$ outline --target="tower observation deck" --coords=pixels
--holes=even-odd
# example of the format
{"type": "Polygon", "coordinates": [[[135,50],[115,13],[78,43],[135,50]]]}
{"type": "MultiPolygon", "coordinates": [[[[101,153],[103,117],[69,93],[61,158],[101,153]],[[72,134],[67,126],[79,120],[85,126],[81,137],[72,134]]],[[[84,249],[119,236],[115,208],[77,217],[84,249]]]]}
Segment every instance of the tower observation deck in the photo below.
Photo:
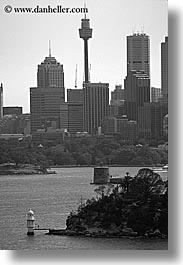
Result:
{"type": "Polygon", "coordinates": [[[85,14],[85,19],[84,17],[81,21],[81,29],[79,29],[79,34],[81,39],[82,38],[84,41],[84,64],[85,78],[84,82],[87,83],[89,82],[88,64],[88,39],[91,38],[92,38],[92,29],[90,27],[90,20],[86,18],[86,16],[85,14]]]}

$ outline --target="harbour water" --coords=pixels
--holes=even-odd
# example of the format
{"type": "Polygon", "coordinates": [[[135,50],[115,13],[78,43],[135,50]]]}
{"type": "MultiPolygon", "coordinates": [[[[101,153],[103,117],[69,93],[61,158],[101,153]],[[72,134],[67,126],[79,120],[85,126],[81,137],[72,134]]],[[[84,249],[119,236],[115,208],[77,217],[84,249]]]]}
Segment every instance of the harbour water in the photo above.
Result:
{"type": "MultiPolygon", "coordinates": [[[[62,249],[75,250],[84,249],[88,250],[99,249],[157,249],[167,249],[167,240],[161,239],[151,239],[129,238],[122,239],[120,238],[96,238],[74,237],[64,237],[60,236],[46,235],[46,231],[36,231],[34,236],[27,236],[26,219],[26,214],[30,208],[34,211],[37,225],[41,228],[65,228],[65,222],[67,217],[70,212],[76,210],[81,201],[81,196],[83,201],[96,196],[94,190],[96,186],[90,184],[93,174],[93,167],[77,168],[60,168],[54,169],[57,174],[51,175],[35,175],[19,176],[15,175],[5,176],[0,176],[0,249],[31,250],[35,249],[39,250],[44,249],[62,249]]],[[[112,167],[109,172],[114,176],[124,176],[127,171],[132,176],[136,174],[139,168],[131,167],[132,168],[116,167],[112,167]]],[[[167,173],[163,172],[161,175],[163,179],[167,179],[167,173]]]]}

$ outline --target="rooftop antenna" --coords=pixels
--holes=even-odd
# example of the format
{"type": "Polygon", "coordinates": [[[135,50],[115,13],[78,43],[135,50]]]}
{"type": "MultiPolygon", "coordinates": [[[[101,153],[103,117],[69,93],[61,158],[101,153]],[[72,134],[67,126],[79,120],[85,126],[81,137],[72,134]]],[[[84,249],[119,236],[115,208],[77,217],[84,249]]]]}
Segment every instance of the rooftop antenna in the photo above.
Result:
{"type": "Polygon", "coordinates": [[[77,63],[76,65],[75,78],[75,88],[77,88],[77,63]]]}
{"type": "Polygon", "coordinates": [[[51,57],[51,41],[49,39],[49,57],[51,57]]]}

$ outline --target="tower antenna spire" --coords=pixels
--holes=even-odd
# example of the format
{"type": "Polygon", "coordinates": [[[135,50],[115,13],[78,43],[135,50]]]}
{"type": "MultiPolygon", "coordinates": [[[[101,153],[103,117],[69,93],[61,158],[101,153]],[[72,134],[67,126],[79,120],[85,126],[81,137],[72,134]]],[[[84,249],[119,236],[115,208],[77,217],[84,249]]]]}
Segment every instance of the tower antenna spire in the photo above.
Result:
{"type": "Polygon", "coordinates": [[[49,57],[51,57],[51,41],[49,39],[49,57]]]}
{"type": "Polygon", "coordinates": [[[77,63],[76,65],[75,78],[75,88],[77,88],[77,63]]]}
{"type": "Polygon", "coordinates": [[[87,8],[86,7],[86,3],[84,3],[84,19],[86,19],[86,12],[87,8]]]}

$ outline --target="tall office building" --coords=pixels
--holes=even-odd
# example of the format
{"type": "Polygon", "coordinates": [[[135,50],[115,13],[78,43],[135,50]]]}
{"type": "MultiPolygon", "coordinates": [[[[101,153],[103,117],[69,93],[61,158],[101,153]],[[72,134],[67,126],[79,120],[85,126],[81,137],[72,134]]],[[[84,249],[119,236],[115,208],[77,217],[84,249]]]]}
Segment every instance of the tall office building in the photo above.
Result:
{"type": "Polygon", "coordinates": [[[151,88],[151,102],[158,102],[158,101],[161,97],[162,93],[161,95],[161,89],[160,88],[152,87],[151,88]]]}
{"type": "Polygon", "coordinates": [[[154,140],[161,140],[163,136],[163,119],[165,116],[167,112],[167,104],[159,102],[146,102],[148,103],[144,103],[144,105],[138,108],[138,135],[140,138],[144,138],[154,140]]]}
{"type": "Polygon", "coordinates": [[[143,106],[145,102],[150,102],[150,79],[148,75],[143,71],[136,71],[134,70],[129,72],[124,82],[125,94],[125,109],[127,116],[129,120],[134,120],[138,121],[138,108],[143,106]]]}
{"type": "Polygon", "coordinates": [[[92,29],[90,27],[90,20],[86,18],[86,16],[85,14],[85,19],[84,17],[81,21],[81,29],[79,29],[79,34],[81,39],[82,38],[84,41],[84,73],[85,79],[84,77],[84,82],[87,83],[89,82],[89,76],[88,59],[88,42],[89,38],[92,38],[92,29]]]}
{"type": "Polygon", "coordinates": [[[102,120],[108,116],[109,112],[109,84],[107,83],[85,83],[83,84],[84,94],[84,130],[88,132],[90,134],[96,134],[98,130],[99,127],[101,127],[102,120]]]}
{"type": "Polygon", "coordinates": [[[40,88],[48,88],[55,87],[60,88],[62,95],[63,102],[65,100],[65,96],[64,79],[64,74],[63,65],[62,65],[55,59],[56,58],[51,56],[51,51],[48,58],[47,56],[44,61],[39,66],[38,64],[37,79],[37,87],[40,88]]]}
{"type": "Polygon", "coordinates": [[[69,133],[74,134],[75,134],[78,132],[82,132],[84,131],[83,116],[84,118],[83,107],[83,89],[67,89],[67,95],[68,113],[68,129],[69,133]]]}
{"type": "Polygon", "coordinates": [[[165,37],[165,42],[162,42],[161,45],[161,85],[162,95],[164,99],[168,98],[168,37],[165,37]]]}
{"type": "Polygon", "coordinates": [[[83,102],[69,102],[68,105],[68,132],[72,134],[76,134],[78,132],[82,132],[84,131],[83,122],[83,102]]]}
{"type": "Polygon", "coordinates": [[[111,92],[111,99],[109,109],[109,115],[112,116],[123,115],[124,105],[124,98],[125,100],[124,93],[124,89],[122,89],[122,85],[115,85],[115,90],[111,92]]]}
{"type": "Polygon", "coordinates": [[[127,37],[127,73],[132,70],[137,70],[135,71],[143,70],[150,78],[150,43],[149,36],[144,33],[140,34],[141,33],[135,33],[135,34],[128,36],[127,37]]]}
{"type": "Polygon", "coordinates": [[[3,117],[3,85],[1,82],[0,89],[0,119],[4,118],[3,117]]]}
{"type": "Polygon", "coordinates": [[[37,87],[30,88],[30,103],[31,125],[31,134],[39,129],[45,129],[53,125],[57,127],[55,128],[60,128],[60,106],[65,100],[64,76],[63,65],[57,62],[55,58],[51,56],[51,52],[49,52],[49,57],[46,57],[44,61],[38,66],[37,79],[37,87]]]}
{"type": "Polygon", "coordinates": [[[124,100],[124,89],[122,89],[122,85],[115,85],[115,90],[111,92],[111,99],[110,104],[114,105],[118,104],[121,100],[124,100]]]}
{"type": "Polygon", "coordinates": [[[61,102],[60,109],[60,123],[59,128],[63,130],[64,131],[66,131],[68,128],[68,103],[64,102],[62,104],[61,102]]]}

